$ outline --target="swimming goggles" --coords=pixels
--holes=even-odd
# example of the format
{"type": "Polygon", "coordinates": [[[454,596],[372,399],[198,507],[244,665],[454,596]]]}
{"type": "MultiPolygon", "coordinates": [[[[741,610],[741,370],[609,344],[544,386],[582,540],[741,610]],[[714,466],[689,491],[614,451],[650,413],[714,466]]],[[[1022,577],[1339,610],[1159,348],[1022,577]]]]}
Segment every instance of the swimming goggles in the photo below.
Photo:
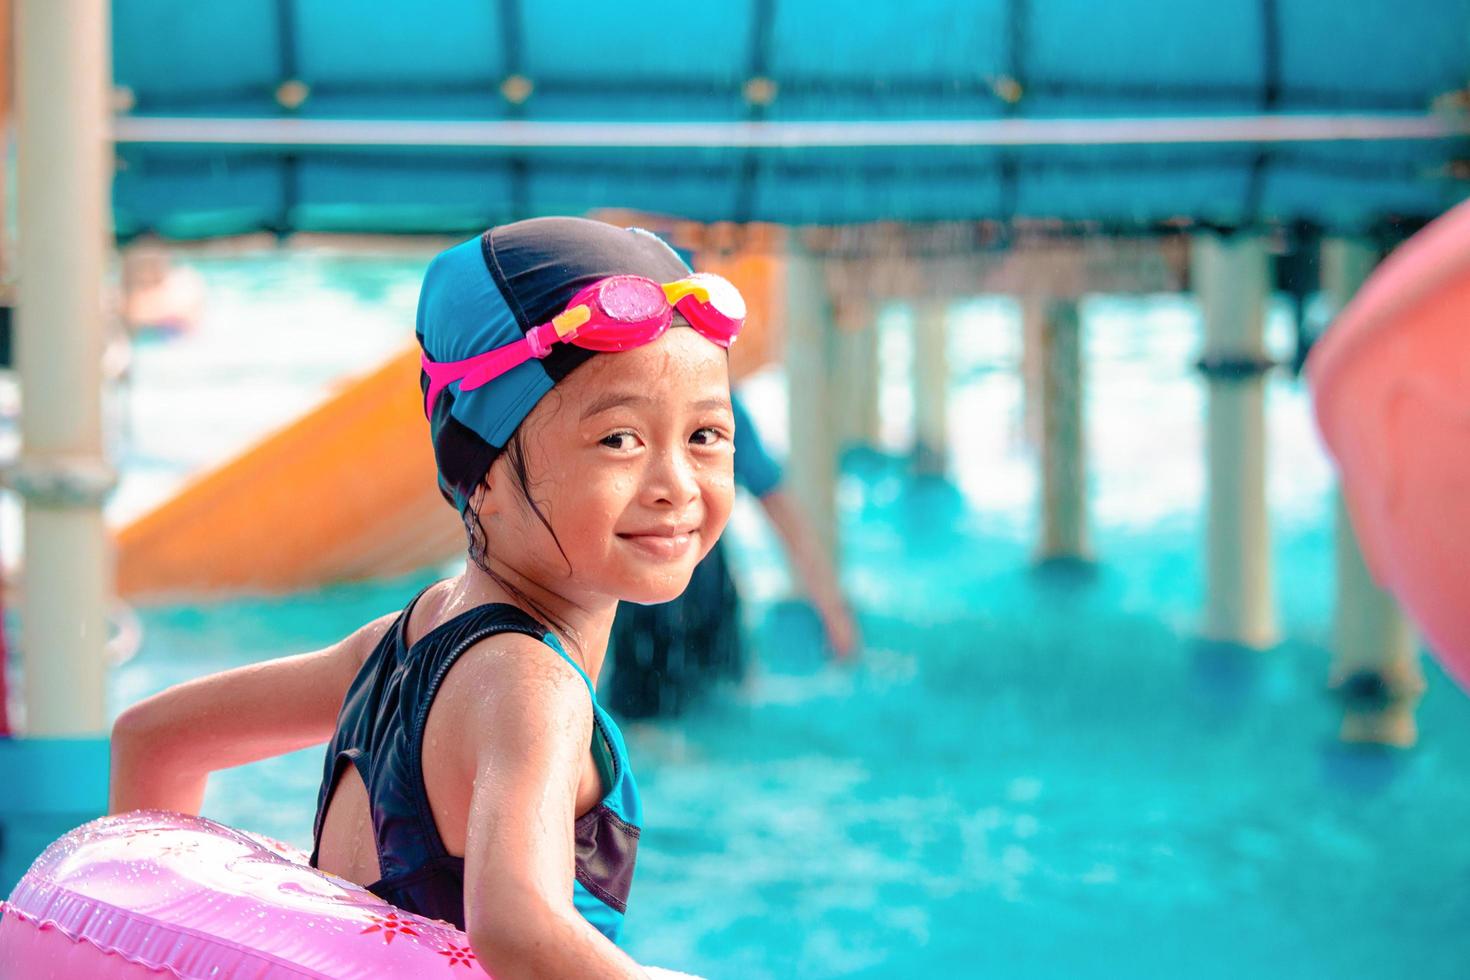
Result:
{"type": "Polygon", "coordinates": [[[431,381],[425,396],[425,415],[432,419],[436,397],[448,385],[458,380],[461,392],[475,390],[532,358],[545,358],[556,342],[568,342],[586,349],[603,352],[623,351],[657,340],[670,326],[676,309],[704,337],[726,349],[734,342],[746,318],[746,303],[736,287],[723,277],[710,273],[698,273],[663,285],[638,275],[615,275],[592,283],[575,294],[563,312],[526,332],[525,336],[506,345],[457,362],[434,362],[424,353],[420,363],[431,381]]]}

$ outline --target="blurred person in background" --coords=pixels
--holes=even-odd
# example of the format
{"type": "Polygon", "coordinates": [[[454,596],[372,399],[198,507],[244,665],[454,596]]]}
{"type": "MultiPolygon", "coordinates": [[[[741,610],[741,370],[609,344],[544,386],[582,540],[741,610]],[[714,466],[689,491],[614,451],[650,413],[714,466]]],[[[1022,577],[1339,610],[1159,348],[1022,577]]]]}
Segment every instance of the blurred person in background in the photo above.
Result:
{"type": "Polygon", "coordinates": [[[156,244],[140,243],[124,249],[121,259],[121,314],[129,334],[155,333],[165,335],[183,334],[194,330],[202,318],[205,298],[205,285],[201,273],[188,266],[176,265],[166,249],[156,244]]]}

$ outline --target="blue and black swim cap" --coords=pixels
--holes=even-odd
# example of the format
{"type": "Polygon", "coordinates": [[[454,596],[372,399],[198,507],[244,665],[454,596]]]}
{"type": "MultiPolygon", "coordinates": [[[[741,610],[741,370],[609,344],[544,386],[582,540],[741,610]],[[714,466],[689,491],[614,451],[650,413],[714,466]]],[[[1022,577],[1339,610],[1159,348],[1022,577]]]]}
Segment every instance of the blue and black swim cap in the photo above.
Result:
{"type": "MultiPolygon", "coordinates": [[[[584,218],[546,217],[497,226],[434,257],[425,274],[418,305],[416,335],[423,352],[436,363],[463,360],[517,340],[529,330],[559,314],[580,289],[600,279],[617,274],[636,274],[664,283],[687,276],[689,268],[676,252],[654,234],[584,218]]],[[[522,421],[549,389],[595,353],[571,344],[557,344],[543,360],[531,360],[471,392],[461,392],[456,381],[439,393],[430,423],[441,493],[463,515],[476,487],[522,421]]],[[[427,392],[429,377],[421,371],[421,390],[427,392]]]]}

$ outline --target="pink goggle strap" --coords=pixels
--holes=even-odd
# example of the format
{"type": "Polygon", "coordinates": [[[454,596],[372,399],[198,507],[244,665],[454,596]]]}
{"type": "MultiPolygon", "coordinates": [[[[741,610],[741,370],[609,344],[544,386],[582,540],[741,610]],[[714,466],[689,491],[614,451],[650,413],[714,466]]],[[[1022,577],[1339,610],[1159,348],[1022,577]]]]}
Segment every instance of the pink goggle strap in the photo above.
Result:
{"type": "MultiPolygon", "coordinates": [[[[541,358],[549,352],[549,344],[542,329],[538,327],[519,340],[482,354],[455,362],[434,362],[425,354],[421,354],[421,366],[431,381],[425,397],[426,418],[432,419],[434,406],[438,396],[449,384],[459,380],[461,392],[476,389],[534,357],[541,358]]],[[[553,330],[550,337],[553,342],[556,336],[553,330]]]]}

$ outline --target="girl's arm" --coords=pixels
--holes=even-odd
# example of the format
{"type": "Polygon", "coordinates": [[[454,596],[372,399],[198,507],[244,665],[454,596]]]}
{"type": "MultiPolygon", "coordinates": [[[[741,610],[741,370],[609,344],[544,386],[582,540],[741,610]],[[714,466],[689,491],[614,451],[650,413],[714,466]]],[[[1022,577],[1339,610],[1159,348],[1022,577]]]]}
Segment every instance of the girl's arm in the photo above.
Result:
{"type": "Polygon", "coordinates": [[[640,966],[577,913],[572,900],[575,865],[574,823],[578,783],[593,735],[593,716],[587,686],[576,672],[538,640],[503,633],[479,645],[451,669],[459,674],[451,690],[442,689],[437,710],[451,710],[472,738],[466,738],[462,763],[474,782],[465,845],[465,908],[467,932],[480,965],[498,980],[532,977],[646,978],[640,966]]]}
{"type": "Polygon", "coordinates": [[[117,719],[112,729],[109,813],[145,808],[156,808],[198,814],[209,773],[328,741],[349,686],[364,659],[396,617],[391,614],[366,625],[342,641],[319,651],[246,666],[179,684],[129,707],[117,719]]]}

